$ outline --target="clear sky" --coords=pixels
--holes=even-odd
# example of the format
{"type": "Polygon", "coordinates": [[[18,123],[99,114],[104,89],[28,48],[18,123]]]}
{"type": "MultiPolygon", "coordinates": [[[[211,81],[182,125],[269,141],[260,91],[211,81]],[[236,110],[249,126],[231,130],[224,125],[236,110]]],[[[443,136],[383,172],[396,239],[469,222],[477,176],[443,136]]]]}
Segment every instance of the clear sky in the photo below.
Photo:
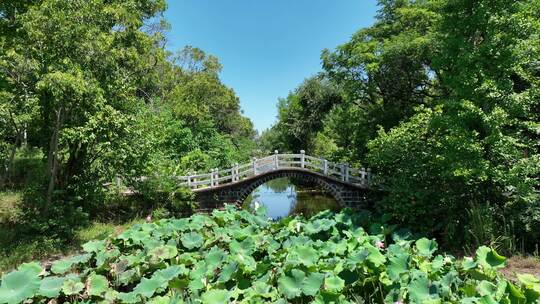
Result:
{"type": "Polygon", "coordinates": [[[223,66],[221,78],[226,85],[234,89],[240,100],[244,114],[254,122],[255,128],[261,131],[271,126],[276,121],[278,97],[285,97],[306,78],[321,70],[320,53],[325,48],[333,49],[348,40],[354,32],[373,23],[377,7],[375,0],[168,0],[169,6],[165,16],[172,28],[168,35],[168,49],[174,51],[189,45],[200,48],[206,52],[218,57],[223,66]]]}

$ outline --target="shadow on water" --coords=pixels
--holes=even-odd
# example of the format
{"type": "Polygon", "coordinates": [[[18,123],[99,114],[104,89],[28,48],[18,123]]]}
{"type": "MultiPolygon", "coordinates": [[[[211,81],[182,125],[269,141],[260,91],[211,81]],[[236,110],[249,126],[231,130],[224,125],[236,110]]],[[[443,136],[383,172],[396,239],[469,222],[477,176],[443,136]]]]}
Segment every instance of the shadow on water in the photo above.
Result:
{"type": "Polygon", "coordinates": [[[325,192],[316,185],[307,183],[299,180],[293,180],[289,178],[280,178],[270,181],[260,186],[252,192],[244,202],[244,208],[252,208],[256,201],[267,208],[269,217],[276,219],[284,218],[290,215],[302,215],[306,217],[310,217],[325,209],[336,210],[340,208],[336,200],[329,194],[325,192]]]}

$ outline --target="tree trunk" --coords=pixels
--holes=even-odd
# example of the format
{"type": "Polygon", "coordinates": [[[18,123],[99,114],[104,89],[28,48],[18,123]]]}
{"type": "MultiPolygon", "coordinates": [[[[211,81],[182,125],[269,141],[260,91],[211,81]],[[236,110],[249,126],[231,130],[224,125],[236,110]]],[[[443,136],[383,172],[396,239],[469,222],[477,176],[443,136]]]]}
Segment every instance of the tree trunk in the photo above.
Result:
{"type": "Polygon", "coordinates": [[[14,161],[16,150],[20,143],[20,134],[18,133],[16,137],[16,140],[14,144],[11,149],[9,159],[6,165],[5,164],[4,175],[3,173],[1,177],[0,175],[0,189],[3,189],[8,181],[10,180],[9,178],[9,174],[10,174],[13,168],[14,161]]]}
{"type": "Polygon", "coordinates": [[[58,170],[58,149],[59,133],[62,122],[63,115],[62,114],[63,107],[61,106],[57,112],[56,110],[56,120],[54,129],[50,140],[49,147],[48,159],[47,172],[49,172],[49,182],[46,197],[47,203],[51,203],[52,199],[52,195],[55,187],[58,170]]]}

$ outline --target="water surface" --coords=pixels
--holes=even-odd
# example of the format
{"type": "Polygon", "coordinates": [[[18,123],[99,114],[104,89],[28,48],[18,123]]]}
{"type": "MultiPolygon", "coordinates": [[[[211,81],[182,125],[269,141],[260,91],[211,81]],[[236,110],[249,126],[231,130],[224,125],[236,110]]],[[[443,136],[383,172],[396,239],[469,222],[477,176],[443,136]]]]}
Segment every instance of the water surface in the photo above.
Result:
{"type": "Polygon", "coordinates": [[[276,219],[283,218],[295,214],[300,214],[309,217],[323,210],[329,209],[334,210],[338,210],[339,206],[336,200],[330,195],[324,192],[315,185],[308,184],[296,182],[288,178],[280,178],[268,182],[260,186],[253,191],[244,202],[244,208],[252,208],[256,201],[267,208],[269,217],[276,219]]]}

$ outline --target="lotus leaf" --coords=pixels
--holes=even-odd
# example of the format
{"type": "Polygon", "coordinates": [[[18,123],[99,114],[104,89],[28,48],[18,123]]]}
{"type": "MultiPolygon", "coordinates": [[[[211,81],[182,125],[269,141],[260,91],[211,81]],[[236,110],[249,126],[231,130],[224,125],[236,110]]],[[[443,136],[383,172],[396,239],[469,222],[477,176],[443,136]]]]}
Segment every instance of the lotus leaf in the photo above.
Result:
{"type": "Polygon", "coordinates": [[[163,245],[165,246],[159,246],[152,249],[149,253],[150,256],[154,259],[160,261],[171,259],[177,256],[178,252],[177,248],[173,246],[167,245],[163,245]]]}
{"type": "Polygon", "coordinates": [[[219,304],[228,303],[230,298],[230,292],[226,290],[217,289],[215,290],[210,290],[202,294],[202,303],[207,304],[219,304]]]}
{"type": "Polygon", "coordinates": [[[430,240],[426,238],[422,238],[418,240],[415,243],[418,254],[425,257],[431,257],[435,251],[436,251],[438,246],[436,242],[434,240],[430,240]]]}
{"type": "Polygon", "coordinates": [[[316,264],[318,259],[319,258],[316,250],[310,247],[304,246],[300,246],[295,248],[294,252],[296,256],[297,256],[300,263],[308,267],[309,267],[316,264]]]}
{"type": "Polygon", "coordinates": [[[88,295],[93,296],[100,296],[104,294],[108,289],[109,282],[108,281],[105,276],[95,274],[91,274],[88,278],[86,286],[87,286],[87,291],[88,295]]]}
{"type": "Polygon", "coordinates": [[[37,269],[31,265],[23,266],[22,266],[16,271],[7,274],[2,277],[0,288],[0,303],[19,303],[33,296],[37,292],[40,287],[40,280],[37,274],[37,269]]]}
{"type": "Polygon", "coordinates": [[[283,275],[278,280],[278,290],[282,293],[289,299],[295,298],[300,296],[302,292],[302,288],[305,277],[305,273],[302,271],[294,268],[291,272],[291,276],[283,275]]]}
{"type": "Polygon", "coordinates": [[[367,251],[368,251],[369,255],[367,256],[367,260],[372,263],[375,267],[379,267],[383,265],[386,261],[386,257],[379,251],[379,249],[369,244],[365,244],[364,246],[367,251]]]}
{"type": "Polygon", "coordinates": [[[302,289],[304,294],[310,296],[315,296],[320,289],[324,279],[324,274],[318,273],[310,273],[304,280],[302,285],[302,289]]]}
{"type": "Polygon", "coordinates": [[[65,280],[62,286],[62,292],[66,295],[74,295],[80,293],[84,288],[84,284],[75,280],[65,280]]]}
{"type": "Polygon", "coordinates": [[[477,263],[486,269],[498,269],[504,267],[506,264],[506,258],[498,254],[495,250],[485,246],[482,246],[477,249],[476,254],[477,263]]]}
{"type": "Polygon", "coordinates": [[[403,253],[396,256],[390,257],[389,260],[389,264],[386,271],[388,275],[389,278],[393,281],[397,281],[402,273],[404,273],[408,271],[408,265],[410,257],[410,255],[405,253],[403,253]]]}
{"type": "Polygon", "coordinates": [[[134,288],[134,292],[143,296],[147,298],[148,298],[152,297],[157,290],[164,287],[163,285],[167,282],[162,278],[158,276],[154,276],[150,279],[146,278],[142,278],[140,283],[134,288]]]}
{"type": "Polygon", "coordinates": [[[134,292],[131,292],[127,293],[118,293],[117,298],[123,302],[121,303],[139,303],[141,302],[140,298],[138,294],[134,292]]]}
{"type": "Polygon", "coordinates": [[[45,297],[54,298],[59,296],[63,284],[66,279],[61,277],[45,277],[41,282],[39,289],[38,294],[45,297]]]}
{"type": "Polygon", "coordinates": [[[105,250],[105,246],[106,244],[105,240],[101,240],[99,241],[91,241],[86,243],[82,245],[84,251],[90,253],[96,253],[105,250]]]}
{"type": "Polygon", "coordinates": [[[203,244],[204,240],[201,234],[195,232],[191,232],[182,235],[181,240],[183,246],[188,249],[193,249],[201,247],[203,244]]]}
{"type": "Polygon", "coordinates": [[[345,285],[345,281],[338,276],[332,274],[328,276],[327,276],[324,281],[324,288],[329,291],[332,292],[337,292],[335,293],[342,291],[345,285]]]}

